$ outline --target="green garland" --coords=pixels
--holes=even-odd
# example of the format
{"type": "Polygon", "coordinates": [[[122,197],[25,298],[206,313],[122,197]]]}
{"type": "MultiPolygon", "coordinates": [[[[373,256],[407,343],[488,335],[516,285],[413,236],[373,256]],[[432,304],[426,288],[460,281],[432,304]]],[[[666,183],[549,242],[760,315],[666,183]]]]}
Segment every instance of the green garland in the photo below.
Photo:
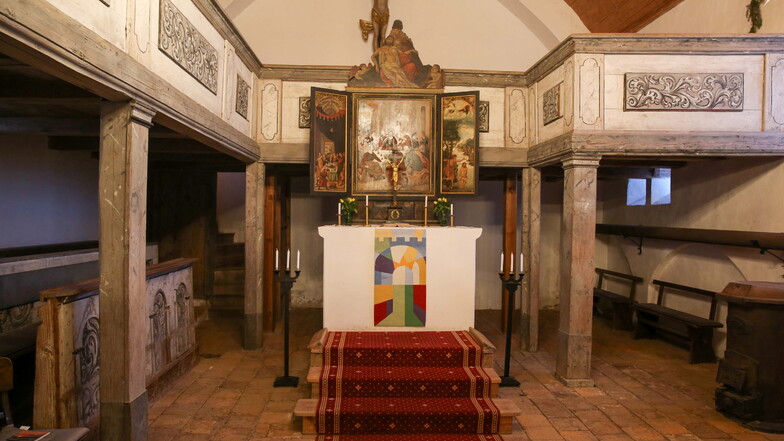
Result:
{"type": "Polygon", "coordinates": [[[747,19],[751,22],[752,26],[749,32],[751,33],[755,33],[761,28],[763,23],[762,18],[761,7],[764,0],[751,0],[746,9],[746,15],[747,19]]]}

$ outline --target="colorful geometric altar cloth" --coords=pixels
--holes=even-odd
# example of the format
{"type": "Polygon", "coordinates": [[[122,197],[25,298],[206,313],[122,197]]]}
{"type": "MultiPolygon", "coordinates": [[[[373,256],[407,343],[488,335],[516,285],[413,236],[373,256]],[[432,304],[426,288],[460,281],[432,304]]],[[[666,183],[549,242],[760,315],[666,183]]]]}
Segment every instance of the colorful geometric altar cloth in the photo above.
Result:
{"type": "Polygon", "coordinates": [[[379,229],[375,231],[374,298],[374,325],[392,327],[424,327],[426,322],[426,229],[379,229]]]}

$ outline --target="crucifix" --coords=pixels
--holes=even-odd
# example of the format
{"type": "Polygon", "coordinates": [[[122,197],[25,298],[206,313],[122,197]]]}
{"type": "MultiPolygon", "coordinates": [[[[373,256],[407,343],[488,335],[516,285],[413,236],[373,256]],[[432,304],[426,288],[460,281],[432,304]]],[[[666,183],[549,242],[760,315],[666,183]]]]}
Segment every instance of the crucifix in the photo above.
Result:
{"type": "Polygon", "coordinates": [[[399,169],[404,157],[399,150],[395,149],[390,154],[385,160],[390,164],[393,195],[392,204],[388,209],[388,221],[400,221],[400,206],[398,206],[397,199],[398,184],[400,179],[400,174],[399,169]]]}

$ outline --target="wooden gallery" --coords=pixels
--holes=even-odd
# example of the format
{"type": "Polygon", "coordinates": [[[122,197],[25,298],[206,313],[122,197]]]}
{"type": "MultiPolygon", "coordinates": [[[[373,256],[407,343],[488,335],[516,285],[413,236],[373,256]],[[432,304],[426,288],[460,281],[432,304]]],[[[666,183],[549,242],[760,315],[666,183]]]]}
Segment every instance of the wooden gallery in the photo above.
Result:
{"type": "Polygon", "coordinates": [[[73,441],[281,440],[354,441],[784,441],[784,233],[784,0],[432,0],[421,2],[398,0],[0,0],[0,419],[0,440],[73,441]]]}

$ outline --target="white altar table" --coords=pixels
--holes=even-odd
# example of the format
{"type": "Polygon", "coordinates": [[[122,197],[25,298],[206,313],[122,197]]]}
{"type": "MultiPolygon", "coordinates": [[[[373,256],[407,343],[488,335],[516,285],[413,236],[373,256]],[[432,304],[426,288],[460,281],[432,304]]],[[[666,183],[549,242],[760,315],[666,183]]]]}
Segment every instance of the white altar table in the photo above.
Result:
{"type": "Polygon", "coordinates": [[[476,285],[476,240],[481,234],[481,228],[459,227],[443,227],[321,226],[318,233],[324,238],[323,325],[331,331],[344,330],[414,331],[421,330],[466,330],[474,325],[474,312],[476,285]],[[403,302],[407,302],[405,311],[401,310],[403,302]],[[377,327],[379,316],[384,318],[377,327]],[[404,319],[407,324],[398,326],[404,319]]]}

